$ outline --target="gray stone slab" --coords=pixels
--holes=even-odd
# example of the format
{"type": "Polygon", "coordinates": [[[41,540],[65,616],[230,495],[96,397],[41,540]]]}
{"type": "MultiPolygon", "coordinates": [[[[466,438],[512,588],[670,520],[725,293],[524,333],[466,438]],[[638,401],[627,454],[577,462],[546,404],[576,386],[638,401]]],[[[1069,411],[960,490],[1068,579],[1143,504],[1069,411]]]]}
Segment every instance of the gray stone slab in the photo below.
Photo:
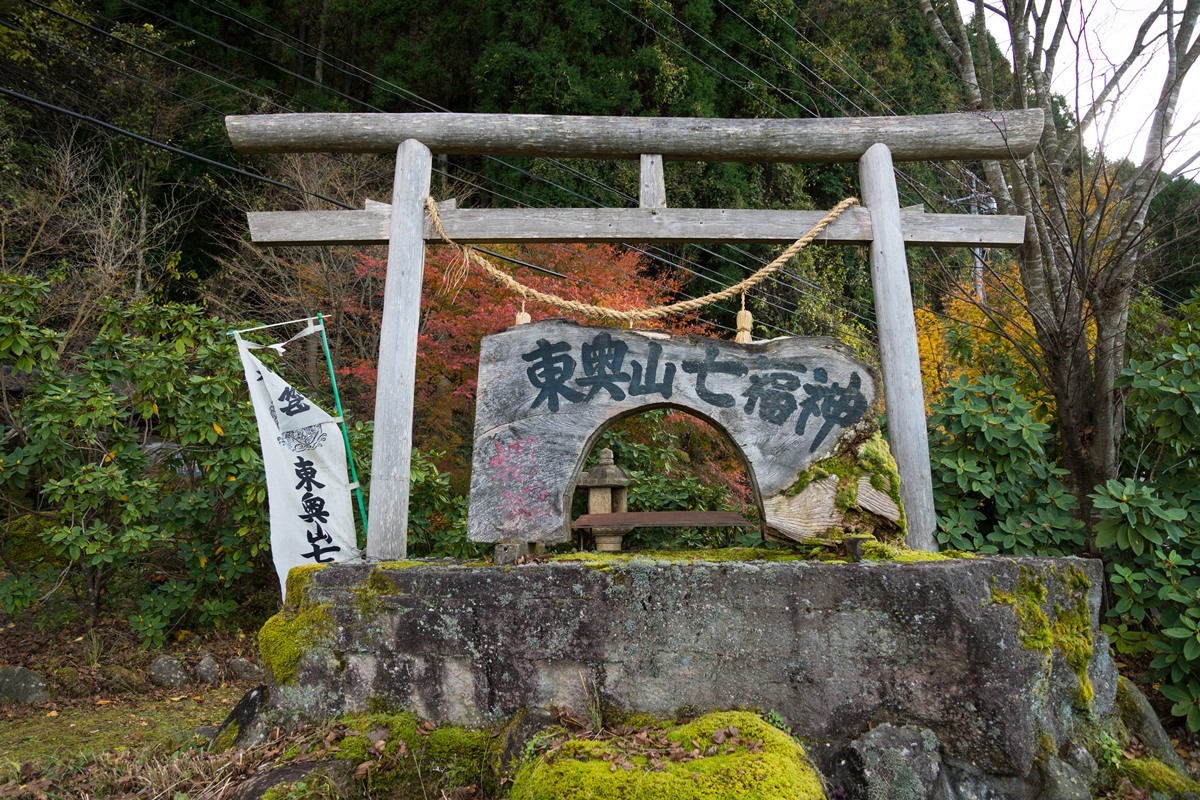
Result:
{"type": "Polygon", "coordinates": [[[945,756],[991,775],[1028,777],[1048,737],[1064,749],[1083,724],[1113,713],[1115,696],[1100,687],[1116,672],[1104,639],[1098,636],[1101,562],[1076,559],[972,558],[914,564],[781,562],[682,563],[640,558],[594,565],[561,561],[506,567],[435,565],[388,569],[335,564],[311,574],[303,602],[326,606],[331,620],[326,646],[313,648],[298,664],[295,682],[273,687],[271,701],[278,712],[305,717],[327,717],[380,703],[410,707],[429,719],[470,724],[507,717],[522,709],[559,707],[585,717],[587,702],[669,716],[682,709],[745,707],[776,711],[802,736],[833,755],[880,723],[927,729],[941,741],[945,756]],[[1049,653],[1023,647],[1018,610],[994,597],[1032,580],[1047,586],[1042,609],[1050,621],[1086,600],[1085,635],[1095,644],[1088,672],[1097,691],[1089,703],[1080,693],[1080,680],[1057,650],[1049,653]]]}
{"type": "Polygon", "coordinates": [[[621,418],[658,407],[674,407],[688,411],[727,433],[744,463],[763,506],[765,525],[785,530],[789,524],[786,503],[778,503],[809,465],[833,452],[842,431],[862,418],[875,402],[877,380],[866,366],[856,361],[849,349],[831,339],[785,338],[747,344],[642,331],[587,327],[558,319],[518,326],[482,340],[467,535],[475,542],[553,542],[569,540],[569,504],[586,454],[605,427],[621,418]]]}
{"type": "Polygon", "coordinates": [[[147,676],[150,682],[158,686],[176,689],[184,687],[191,681],[191,677],[180,661],[172,656],[162,655],[153,660],[147,672],[147,676]]]}

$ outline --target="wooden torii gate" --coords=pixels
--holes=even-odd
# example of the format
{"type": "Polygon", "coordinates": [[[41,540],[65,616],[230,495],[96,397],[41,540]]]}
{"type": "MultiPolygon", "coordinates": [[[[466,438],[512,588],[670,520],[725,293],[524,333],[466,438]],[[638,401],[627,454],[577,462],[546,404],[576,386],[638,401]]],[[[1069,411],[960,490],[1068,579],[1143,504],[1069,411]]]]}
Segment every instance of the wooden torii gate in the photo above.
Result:
{"type": "Polygon", "coordinates": [[[892,161],[1018,159],[1033,151],[1043,131],[1042,111],[1034,110],[897,117],[764,120],[431,113],[289,114],[226,117],[227,130],[235,148],[244,153],[397,152],[391,205],[371,204],[363,211],[263,212],[247,214],[252,241],[261,245],[388,245],[378,376],[369,517],[372,521],[366,556],[390,560],[406,556],[415,367],[425,243],[441,241],[426,212],[433,154],[641,159],[640,207],[636,209],[456,209],[451,201],[438,209],[447,234],[458,243],[583,242],[695,243],[700,242],[790,243],[824,216],[824,212],[667,208],[662,160],[794,162],[858,162],[863,206],[849,209],[823,232],[818,242],[869,246],[891,448],[899,469],[910,546],[935,551],[935,524],[923,393],[905,246],[1015,247],[1024,241],[1026,217],[929,214],[900,207],[892,161]]]}

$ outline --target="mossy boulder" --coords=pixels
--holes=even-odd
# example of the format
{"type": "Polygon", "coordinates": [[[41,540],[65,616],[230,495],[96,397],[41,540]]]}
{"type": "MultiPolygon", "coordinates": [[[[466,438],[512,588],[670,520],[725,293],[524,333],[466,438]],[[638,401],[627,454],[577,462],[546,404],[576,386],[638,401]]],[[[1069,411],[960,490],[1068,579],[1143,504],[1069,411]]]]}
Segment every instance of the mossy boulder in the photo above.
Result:
{"type": "Polygon", "coordinates": [[[361,778],[368,779],[377,796],[385,796],[394,800],[416,800],[447,795],[473,785],[487,797],[496,796],[499,790],[503,741],[494,730],[486,728],[477,729],[455,726],[435,726],[408,712],[373,712],[346,716],[339,721],[351,730],[339,743],[337,757],[356,764],[371,763],[361,778]]]}
{"type": "Polygon", "coordinates": [[[570,738],[558,744],[549,752],[536,756],[517,772],[510,795],[513,800],[599,800],[640,797],[668,800],[734,799],[741,800],[825,800],[822,781],[798,742],[751,712],[718,712],[667,731],[665,739],[679,747],[674,751],[652,746],[640,747],[618,739],[570,738]],[[685,754],[682,758],[670,756],[671,752],[685,754]]]}
{"type": "Polygon", "coordinates": [[[900,485],[898,471],[886,441],[874,426],[861,423],[844,432],[833,455],[816,463],[803,473],[786,492],[763,500],[767,517],[772,521],[767,530],[768,538],[780,542],[806,542],[817,538],[839,540],[849,535],[871,535],[880,540],[903,541],[906,523],[900,496],[900,485]]]}

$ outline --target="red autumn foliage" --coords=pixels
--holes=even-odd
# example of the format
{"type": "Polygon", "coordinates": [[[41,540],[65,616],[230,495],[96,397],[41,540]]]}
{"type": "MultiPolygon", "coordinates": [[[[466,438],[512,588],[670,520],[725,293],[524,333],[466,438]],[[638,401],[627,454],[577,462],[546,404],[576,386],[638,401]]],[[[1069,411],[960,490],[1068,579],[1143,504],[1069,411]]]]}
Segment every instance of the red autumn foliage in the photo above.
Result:
{"type": "MultiPolygon", "coordinates": [[[[427,250],[419,334],[414,439],[417,447],[445,452],[452,472],[469,461],[473,425],[480,338],[513,325],[522,301],[473,266],[456,286],[452,276],[461,267],[462,255],[456,248],[437,246],[427,250]]],[[[625,310],[652,306],[675,301],[684,281],[668,274],[652,273],[643,254],[613,245],[578,244],[497,247],[507,256],[562,274],[565,280],[491,259],[502,268],[512,268],[517,279],[534,288],[569,299],[625,310]]],[[[356,271],[371,287],[361,301],[348,302],[342,310],[342,325],[372,326],[377,338],[387,258],[375,250],[360,253],[356,271]]],[[[358,417],[372,417],[376,377],[374,360],[356,359],[339,370],[346,381],[358,417]]],[[[706,326],[692,318],[674,317],[659,323],[639,323],[639,327],[659,327],[680,333],[703,333],[706,326]]],[[[532,301],[525,308],[534,320],[563,316],[581,323],[599,324],[532,301]]]]}

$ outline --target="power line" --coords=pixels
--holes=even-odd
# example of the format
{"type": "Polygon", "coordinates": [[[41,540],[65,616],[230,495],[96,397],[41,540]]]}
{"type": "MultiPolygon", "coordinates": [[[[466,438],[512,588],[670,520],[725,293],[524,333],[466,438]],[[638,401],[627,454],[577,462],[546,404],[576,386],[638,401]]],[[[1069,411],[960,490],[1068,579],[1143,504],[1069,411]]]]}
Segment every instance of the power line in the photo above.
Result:
{"type": "MultiPolygon", "coordinates": [[[[118,37],[114,37],[110,34],[100,29],[83,22],[68,15],[61,14],[60,12],[56,12],[52,9],[47,9],[71,21],[84,26],[96,33],[116,39],[125,44],[129,44],[142,51],[154,56],[165,59],[169,62],[198,74],[210,80],[213,80],[237,91],[251,96],[260,101],[267,102],[277,107],[282,108],[284,107],[275,102],[258,96],[251,93],[240,87],[234,85],[215,77],[210,74],[201,71],[170,58],[167,57],[163,54],[155,52],[126,41],[118,37]]],[[[541,176],[537,176],[530,173],[504,161],[498,160],[503,165],[507,167],[521,172],[531,178],[545,181],[551,185],[562,190],[568,191],[590,202],[594,202],[583,196],[551,181],[546,181],[546,179],[541,176]]],[[[246,80],[241,76],[239,76],[229,70],[199,58],[193,54],[187,52],[187,55],[195,60],[199,61],[214,69],[218,69],[240,80],[246,80]]],[[[713,279],[706,276],[701,276],[696,272],[681,264],[675,264],[674,266],[697,277],[703,277],[715,283],[718,282],[713,279]]],[[[226,46],[237,52],[246,53],[246,51],[240,48],[236,48],[226,44],[220,40],[204,35],[209,39],[216,42],[222,46],[226,46]]],[[[258,60],[294,75],[298,74],[284,68],[283,68],[271,61],[257,57],[258,60]]],[[[619,195],[621,194],[616,190],[606,186],[603,183],[590,178],[590,176],[583,176],[591,180],[596,185],[601,186],[619,195]]],[[[663,260],[661,257],[647,251],[639,250],[644,254],[657,260],[663,260]]],[[[472,185],[482,189],[490,193],[495,194],[494,190],[487,189],[477,184],[472,184],[468,181],[463,181],[468,185],[472,185]]],[[[174,24],[178,24],[169,18],[155,12],[149,12],[154,14],[158,17],[174,24]]],[[[337,93],[355,102],[362,102],[363,105],[374,108],[369,104],[361,101],[357,101],[354,99],[343,93],[337,93]]],[[[181,26],[183,28],[199,35],[203,35],[194,29],[187,26],[181,26]]],[[[324,84],[320,84],[303,77],[299,76],[309,82],[327,89],[324,84]]],[[[408,92],[400,87],[395,87],[414,97],[418,97],[414,93],[408,92]]],[[[283,44],[286,46],[291,47],[291,46],[273,37],[268,36],[267,38],[270,38],[283,44]]],[[[142,10],[147,10],[135,3],[129,3],[133,6],[142,10]]],[[[449,177],[458,180],[463,180],[459,177],[450,175],[449,177]]],[[[254,29],[244,25],[244,23],[239,23],[248,29],[253,31],[254,29]]],[[[583,175],[575,170],[570,170],[576,174],[583,175]]],[[[225,15],[221,14],[222,17],[232,19],[225,15]]],[[[173,49],[177,50],[179,49],[172,45],[168,45],[173,47],[173,49]]],[[[39,7],[46,8],[46,7],[35,3],[35,5],[39,5],[39,7]]],[[[344,70],[340,70],[348,75],[350,74],[344,70]]],[[[742,265],[738,265],[745,269],[749,269],[742,265]]],[[[640,248],[631,248],[638,251],[640,248]]],[[[345,204],[338,203],[338,205],[343,205],[345,204]]],[[[688,294],[683,293],[685,297],[688,294]]],[[[794,306],[792,310],[794,312],[795,308],[794,306]]],[[[391,84],[391,86],[395,86],[395,84],[391,84]]],[[[533,265],[525,265],[529,267],[533,265]]],[[[767,302],[771,302],[769,298],[767,302]]],[[[852,314],[855,312],[847,312],[852,314]]],[[[428,105],[433,105],[431,104],[425,103],[428,105]]],[[[230,7],[227,4],[226,7],[230,7]]],[[[294,38],[293,36],[288,38],[294,38]]],[[[293,46],[292,49],[296,49],[293,46]]],[[[319,196],[318,194],[313,196],[319,196]]],[[[711,253],[713,251],[707,251],[711,253]]],[[[730,263],[736,263],[735,261],[730,263]]]]}
{"type": "MultiPolygon", "coordinates": [[[[400,97],[412,100],[425,108],[445,112],[446,108],[423,98],[407,89],[348,62],[335,58],[339,62],[370,78],[372,83],[367,84],[375,88],[382,88],[400,97]]],[[[346,75],[350,75],[349,71],[341,68],[322,57],[328,54],[303,42],[290,34],[220,0],[215,0],[218,4],[235,11],[300,44],[312,52],[304,55],[314,58],[346,75]]],[[[543,159],[550,165],[583,179],[625,200],[635,202],[636,198],[622,192],[556,159],[543,159]]],[[[564,186],[539,175],[530,172],[502,159],[489,156],[489,159],[518,172],[536,181],[544,182],[555,188],[570,194],[594,205],[599,203],[564,186]]],[[[256,34],[264,37],[298,53],[301,49],[226,15],[206,7],[200,6],[222,18],[230,21],[256,34]]],[[[699,248],[703,251],[734,263],[729,259],[711,251],[699,248]]],[[[365,107],[379,110],[364,101],[358,101],[365,107]]],[[[737,264],[751,272],[753,269],[737,264]]],[[[188,0],[198,6],[197,0],[188,0]]],[[[752,256],[761,263],[767,262],[752,256]]]]}
{"type": "MultiPolygon", "coordinates": [[[[224,46],[226,46],[235,51],[245,53],[243,49],[234,47],[212,37],[203,34],[188,26],[182,26],[184,29],[196,34],[201,35],[224,46]]],[[[509,168],[514,169],[522,173],[531,178],[538,179],[538,177],[527,171],[506,162],[501,159],[492,159],[509,168]]],[[[339,93],[334,90],[336,94],[339,94],[347,99],[351,100],[352,102],[356,102],[374,111],[382,111],[379,108],[364,101],[359,101],[343,93],[339,93]]],[[[560,185],[549,182],[553,185],[562,190],[567,191],[576,196],[588,202],[592,202],[589,198],[560,185]]],[[[255,56],[256,59],[262,62],[280,69],[295,75],[297,74],[283,68],[271,61],[260,57],[255,56]]],[[[170,18],[156,12],[149,12],[155,14],[155,16],[168,22],[174,24],[180,24],[170,18]]],[[[492,190],[487,189],[479,184],[475,184],[465,181],[462,182],[493,194],[497,194],[492,190]]],[[[680,265],[674,265],[678,268],[693,275],[698,275],[695,272],[680,265]]],[[[630,248],[643,253],[652,258],[656,258],[653,254],[635,247],[630,248]]],[[[143,10],[147,10],[131,0],[126,0],[127,3],[132,6],[143,10]]],[[[434,170],[453,179],[460,180],[455,176],[451,175],[441,170],[434,170]]],[[[301,76],[297,75],[297,77],[303,78],[308,81],[324,88],[322,84],[317,83],[301,76]]],[[[548,270],[538,270],[549,274],[559,274],[548,270]]],[[[216,65],[209,62],[203,62],[215,68],[221,68],[216,65]]],[[[235,75],[235,77],[240,77],[228,70],[222,70],[230,74],[235,75]]],[[[518,263],[528,266],[532,266],[525,263],[526,262],[513,262],[518,263]]],[[[243,26],[252,31],[253,29],[243,24],[243,26]]],[[[513,198],[506,198],[516,202],[518,202],[513,198]]],[[[273,37],[268,37],[278,42],[278,40],[273,37]]],[[[432,107],[437,107],[432,104],[426,104],[432,107]]],[[[577,278],[571,278],[577,281],[582,280],[577,278]]],[[[681,293],[686,297],[690,296],[685,293],[681,293]]],[[[309,104],[304,104],[307,105],[311,108],[313,107],[309,104]]],[[[598,182],[596,183],[599,185],[603,185],[598,182]]],[[[498,257],[504,258],[502,255],[498,257]]],[[[586,280],[582,282],[588,283],[586,280]]],[[[286,45],[286,43],[279,42],[286,45]]],[[[224,17],[226,15],[220,15],[224,17]]],[[[291,48],[295,50],[297,48],[291,48]]],[[[498,255],[493,253],[492,253],[494,255],[498,255]]]]}
{"type": "Polygon", "coordinates": [[[77,112],[1,87],[0,94],[94,125],[151,146],[230,172],[292,191],[308,195],[348,209],[353,207],[332,198],[296,187],[284,182],[265,177],[237,167],[152,139],[82,113],[77,112]]]}
{"type": "MultiPolygon", "coordinates": [[[[569,193],[589,203],[596,204],[596,202],[585,196],[566,187],[549,180],[541,176],[531,173],[504,160],[492,157],[491,160],[495,161],[506,167],[519,172],[534,180],[545,182],[558,189],[569,193]]],[[[636,252],[640,252],[652,259],[662,261],[671,265],[678,269],[698,277],[705,277],[683,265],[665,260],[660,256],[650,251],[630,245],[625,245],[636,252]]],[[[550,160],[552,164],[587,179],[595,185],[599,186],[619,196],[630,197],[587,175],[567,166],[556,160],[550,160]]],[[[275,37],[265,34],[246,24],[218,12],[213,12],[221,17],[229,20],[251,31],[263,36],[296,52],[300,52],[299,48],[289,44],[275,37]]],[[[405,94],[417,99],[417,100],[428,108],[440,109],[442,107],[425,100],[414,93],[404,89],[389,81],[384,81],[388,86],[380,87],[376,84],[376,88],[384,88],[389,91],[392,90],[388,87],[393,87],[403,90],[405,94]]],[[[319,56],[324,54],[318,49],[316,51],[319,55],[315,57],[318,58],[325,64],[339,70],[345,74],[349,75],[349,72],[340,68],[319,56]]],[[[703,251],[719,257],[732,263],[737,263],[719,254],[704,248],[699,248],[703,251]]],[[[494,190],[487,189],[478,184],[473,184],[466,182],[469,185],[479,188],[492,194],[497,194],[494,190]]],[[[354,101],[375,110],[379,109],[364,101],[354,101]]],[[[353,67],[358,71],[371,76],[373,78],[378,78],[368,72],[357,67],[353,67]]],[[[752,271],[752,269],[738,263],[739,267],[748,271],[752,271]]],[[[295,37],[280,31],[284,35],[296,41],[295,37]]],[[[452,176],[447,173],[442,173],[453,179],[462,180],[454,176],[452,176]]],[[[769,326],[781,332],[786,332],[781,329],[769,326]]],[[[272,30],[280,30],[267,24],[272,30]]],[[[797,309],[793,308],[791,311],[785,313],[793,313],[797,309]]],[[[715,279],[707,278],[712,282],[716,283],[715,279]]],[[[776,305],[769,300],[767,300],[768,304],[776,305]]],[[[221,3],[226,7],[229,8],[228,4],[221,3]]],[[[161,18],[168,19],[160,15],[156,15],[161,18]]],[[[655,248],[661,252],[661,248],[655,248]]],[[[685,297],[689,295],[682,293],[685,297]]],[[[239,13],[246,13],[239,10],[239,13]]],[[[258,18],[250,17],[253,20],[258,18]]],[[[355,100],[352,97],[347,99],[355,100]]],[[[275,62],[265,62],[272,64],[275,62]]],[[[131,5],[137,5],[132,2],[131,5]]],[[[846,312],[852,314],[855,312],[846,312]]],[[[761,259],[757,259],[764,263],[761,259]]],[[[251,15],[245,14],[249,17],[251,15]]],[[[467,172],[470,173],[469,169],[467,172]]]]}

